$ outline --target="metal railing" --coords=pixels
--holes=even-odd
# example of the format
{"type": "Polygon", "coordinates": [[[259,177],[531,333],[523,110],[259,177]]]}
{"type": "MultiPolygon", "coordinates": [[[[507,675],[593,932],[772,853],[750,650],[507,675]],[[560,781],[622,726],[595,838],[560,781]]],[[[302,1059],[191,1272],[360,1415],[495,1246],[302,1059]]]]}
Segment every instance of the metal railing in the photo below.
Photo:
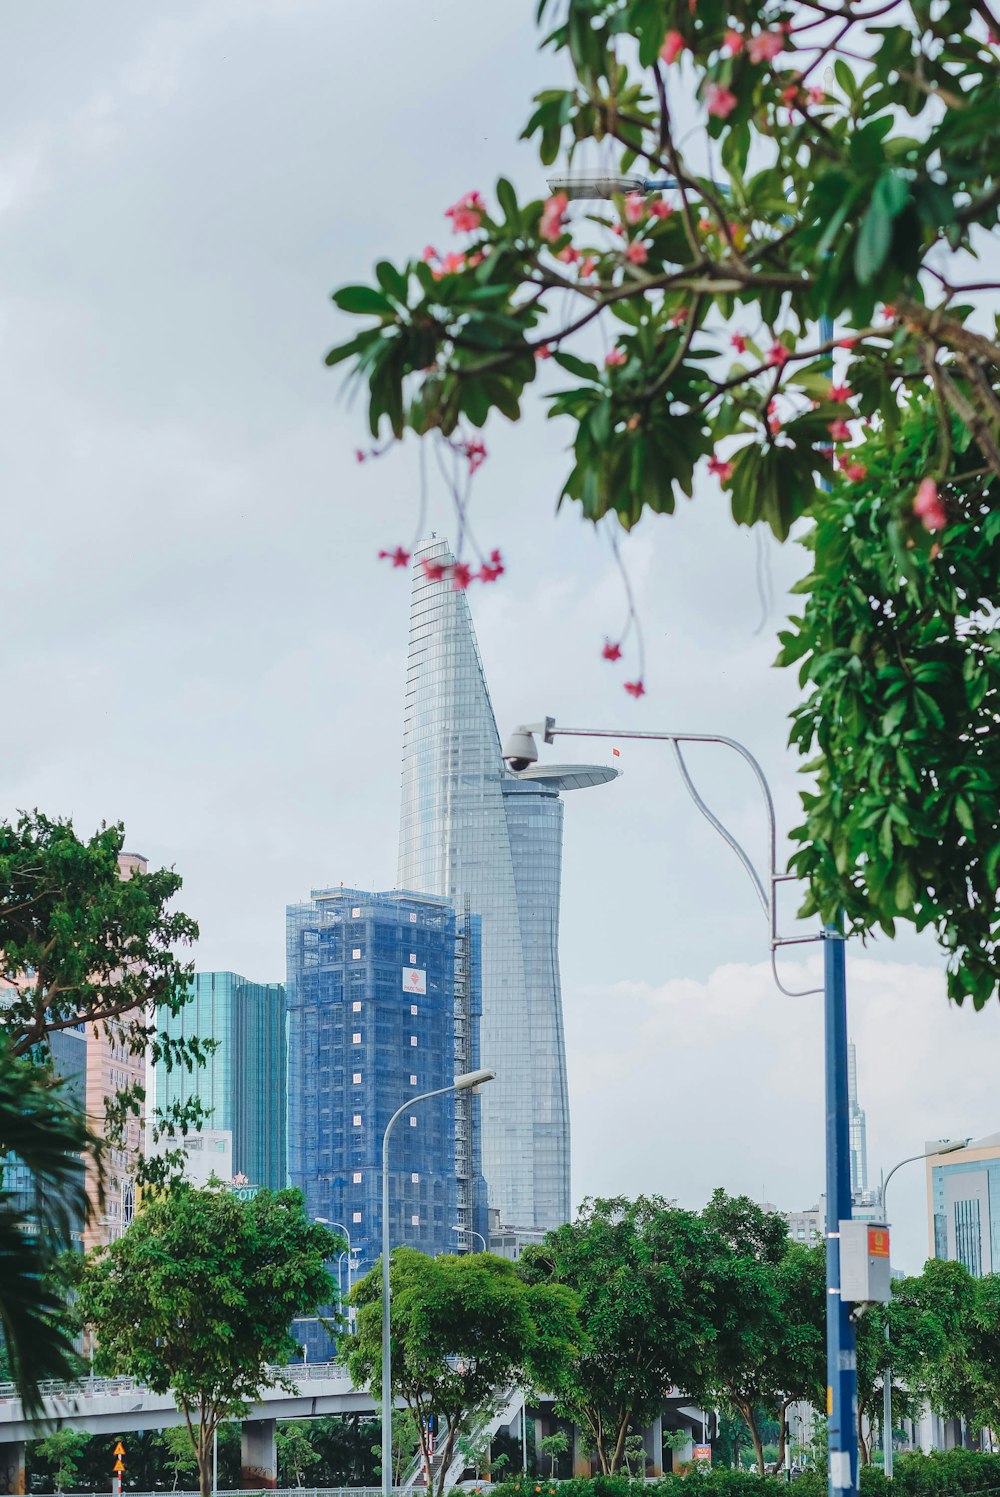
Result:
{"type": "MultiPolygon", "coordinates": [[[[149,1391],[140,1380],[128,1376],[105,1377],[85,1376],[74,1382],[47,1380],[40,1383],[40,1391],[45,1397],[74,1396],[110,1395],[143,1391],[149,1391]]],[[[325,1380],[350,1381],[350,1374],[341,1362],[296,1363],[281,1367],[272,1366],[268,1369],[276,1378],[296,1382],[325,1380]]],[[[16,1383],[0,1381],[0,1402],[20,1399],[16,1383]]]]}

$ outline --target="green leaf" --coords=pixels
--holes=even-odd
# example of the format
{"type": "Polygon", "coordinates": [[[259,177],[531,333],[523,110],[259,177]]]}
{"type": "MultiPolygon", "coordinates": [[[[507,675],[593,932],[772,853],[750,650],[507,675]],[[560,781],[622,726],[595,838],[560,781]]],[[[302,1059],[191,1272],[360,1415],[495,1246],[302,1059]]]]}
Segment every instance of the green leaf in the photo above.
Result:
{"type": "Polygon", "coordinates": [[[341,288],[333,294],[332,299],[335,305],[342,311],[358,314],[372,314],[382,316],[393,315],[393,307],[385,295],[371,287],[360,285],[353,285],[341,288]]]}
{"type": "Polygon", "coordinates": [[[408,280],[399,270],[386,260],[380,260],[376,266],[376,276],[385,293],[405,308],[407,304],[408,286],[408,280]]]}
{"type": "Polygon", "coordinates": [[[883,268],[890,246],[892,232],[891,219],[878,203],[873,200],[863,218],[855,248],[854,263],[856,277],[862,285],[869,285],[883,268]]]}

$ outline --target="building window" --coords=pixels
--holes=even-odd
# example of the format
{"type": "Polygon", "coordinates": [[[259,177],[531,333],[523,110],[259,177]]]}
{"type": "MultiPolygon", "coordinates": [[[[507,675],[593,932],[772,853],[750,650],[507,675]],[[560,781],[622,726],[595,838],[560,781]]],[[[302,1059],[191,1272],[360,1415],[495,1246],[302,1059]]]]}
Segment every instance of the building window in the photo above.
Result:
{"type": "Polygon", "coordinates": [[[362,1041],[362,1037],[360,1033],[354,1032],[356,1033],[352,1033],[352,1044],[359,1045],[362,1041]]]}
{"type": "Polygon", "coordinates": [[[352,1012],[358,1013],[361,1012],[362,1006],[361,1001],[355,1000],[352,1004],[352,1012]]]}
{"type": "Polygon", "coordinates": [[[420,1222],[419,1215],[415,1214],[411,1216],[411,1225],[415,1226],[419,1226],[420,1222]]]}
{"type": "Polygon", "coordinates": [[[419,1011],[417,1005],[411,1005],[410,1011],[412,1016],[417,1016],[419,1011]]]}
{"type": "Polygon", "coordinates": [[[352,1217],[352,1222],[356,1224],[362,1222],[362,1215],[361,1211],[354,1211],[352,1217]]]}
{"type": "Polygon", "coordinates": [[[352,960],[361,960],[361,948],[352,948],[352,960]]]}
{"type": "Polygon", "coordinates": [[[977,1198],[963,1200],[956,1200],[954,1204],[955,1240],[957,1258],[974,1277],[982,1276],[982,1250],[980,1204],[977,1198]]]}
{"type": "Polygon", "coordinates": [[[352,1179],[354,1184],[358,1184],[362,1183],[362,1173],[357,1171],[353,1173],[352,1179]]]}
{"type": "Polygon", "coordinates": [[[353,1085],[360,1085],[362,1081],[362,1073],[358,1072],[352,1074],[353,1085]]]}
{"type": "Polygon", "coordinates": [[[411,1183],[419,1183],[420,1177],[419,1172],[413,1172],[411,1175],[411,1183]]]}
{"type": "Polygon", "coordinates": [[[411,1128],[416,1128],[417,1124],[417,1119],[415,1115],[411,1115],[409,1119],[409,1124],[411,1128]]]}
{"type": "Polygon", "coordinates": [[[417,1037],[414,1035],[410,1035],[410,1043],[411,1047],[416,1047],[418,1042],[417,1041],[417,1037]]]}
{"type": "Polygon", "coordinates": [[[352,1122],[354,1127],[360,1127],[362,1123],[362,1118],[361,1114],[353,1114],[352,1122]]]}

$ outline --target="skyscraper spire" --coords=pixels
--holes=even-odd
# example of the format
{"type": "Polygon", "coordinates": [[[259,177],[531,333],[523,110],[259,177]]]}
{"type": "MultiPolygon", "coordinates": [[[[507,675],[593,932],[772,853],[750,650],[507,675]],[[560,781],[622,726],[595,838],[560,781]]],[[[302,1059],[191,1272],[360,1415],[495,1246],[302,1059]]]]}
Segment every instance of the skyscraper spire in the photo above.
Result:
{"type": "Polygon", "coordinates": [[[868,1173],[866,1123],[866,1116],[858,1101],[856,1045],[851,1041],[848,1048],[849,1126],[851,1185],[852,1195],[865,1195],[868,1190],[868,1173]]]}
{"type": "Polygon", "coordinates": [[[558,940],[563,806],[560,791],[609,782],[619,772],[602,766],[541,767],[517,777],[506,769],[465,592],[436,576],[433,564],[449,566],[454,559],[446,542],[432,538],[415,549],[403,739],[402,799],[398,887],[449,896],[460,909],[466,900],[482,920],[483,1014],[481,1030],[481,1062],[497,1071],[497,1079],[482,1095],[483,1172],[502,1225],[537,1232],[563,1223],[570,1215],[569,1116],[558,958],[558,940]]]}

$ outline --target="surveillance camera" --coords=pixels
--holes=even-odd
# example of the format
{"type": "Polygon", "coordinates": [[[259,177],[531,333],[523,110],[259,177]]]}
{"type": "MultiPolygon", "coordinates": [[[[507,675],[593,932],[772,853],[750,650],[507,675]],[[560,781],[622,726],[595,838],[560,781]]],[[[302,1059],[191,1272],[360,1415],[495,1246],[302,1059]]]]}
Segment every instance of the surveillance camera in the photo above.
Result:
{"type": "Polygon", "coordinates": [[[520,726],[509,738],[503,749],[503,757],[514,772],[521,772],[537,761],[538,755],[536,743],[532,733],[520,726]]]}

